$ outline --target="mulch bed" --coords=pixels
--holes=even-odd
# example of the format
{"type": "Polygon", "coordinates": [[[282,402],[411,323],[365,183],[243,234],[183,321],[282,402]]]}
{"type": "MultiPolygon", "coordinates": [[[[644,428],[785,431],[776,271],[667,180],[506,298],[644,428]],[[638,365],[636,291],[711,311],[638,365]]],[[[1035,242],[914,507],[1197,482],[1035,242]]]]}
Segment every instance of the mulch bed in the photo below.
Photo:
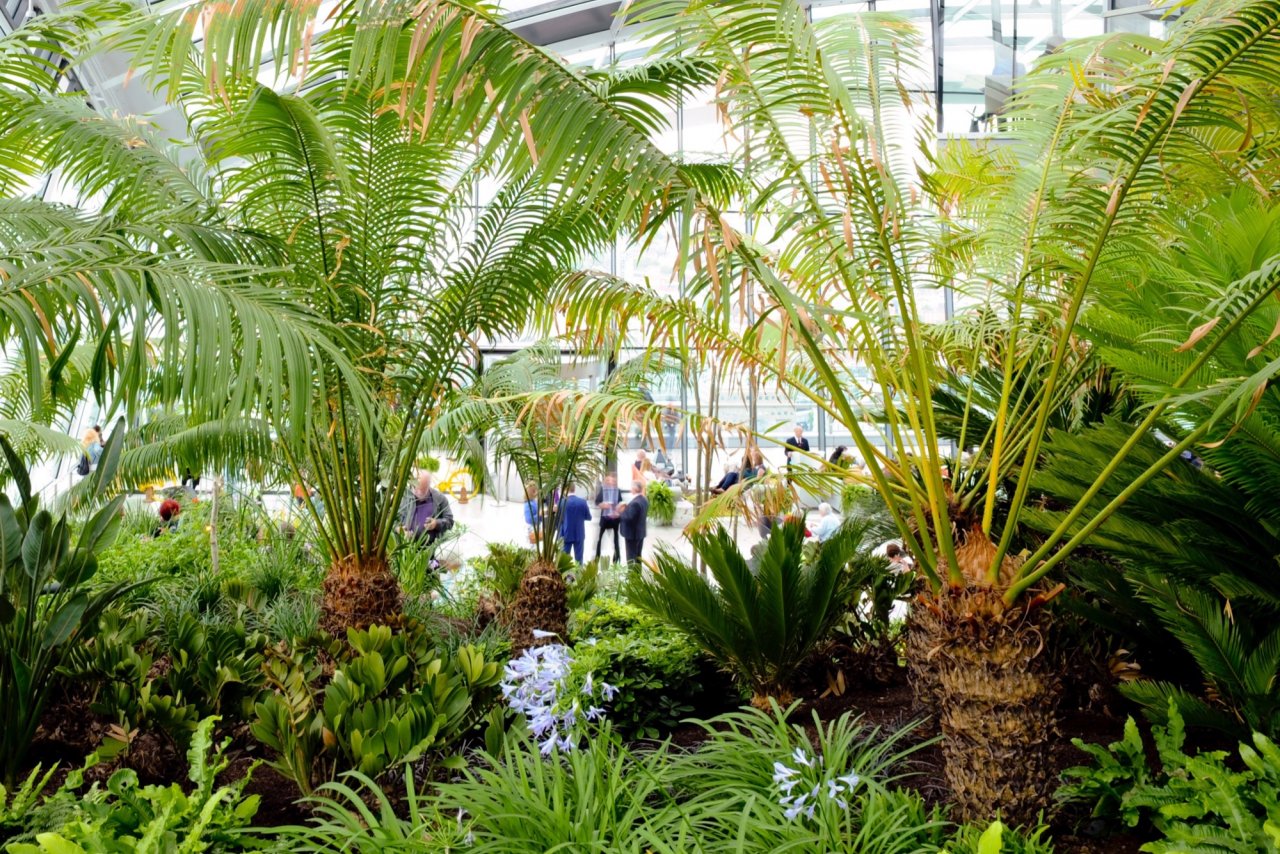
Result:
{"type": "MultiPolygon", "coordinates": [[[[944,803],[949,793],[942,767],[942,751],[934,741],[938,733],[914,697],[903,670],[884,683],[851,685],[842,695],[829,694],[801,702],[792,718],[810,728],[814,711],[822,722],[832,720],[848,711],[861,716],[863,724],[891,732],[912,726],[902,747],[915,747],[907,761],[902,784],[919,792],[929,804],[944,803]]],[[[33,763],[62,765],[51,785],[59,785],[67,770],[78,767],[88,753],[99,746],[109,725],[91,712],[85,698],[68,694],[52,704],[41,726],[31,757],[33,763]]],[[[1115,828],[1102,827],[1068,808],[1052,818],[1051,827],[1056,851],[1086,854],[1124,854],[1138,851],[1143,840],[1126,835],[1114,835],[1115,828]]],[[[91,774],[91,779],[103,779],[120,764],[135,768],[144,783],[186,782],[186,758],[165,738],[146,733],[138,737],[128,754],[91,774]]],[[[1054,766],[1059,770],[1084,762],[1087,757],[1070,743],[1076,737],[1090,743],[1108,743],[1122,736],[1123,716],[1108,712],[1077,709],[1062,713],[1059,740],[1053,748],[1054,766]]],[[[298,787],[265,764],[258,765],[246,790],[262,798],[255,823],[264,826],[305,823],[311,812],[306,805],[298,803],[298,787]]],[[[227,755],[231,763],[218,780],[224,784],[243,777],[261,757],[260,748],[244,733],[238,733],[227,755]]],[[[706,739],[706,731],[698,725],[683,724],[667,734],[676,749],[694,749],[706,739]]],[[[736,707],[736,693],[729,691],[715,694],[723,700],[724,708],[698,708],[698,717],[709,717],[736,707]]],[[[805,693],[812,698],[821,693],[812,683],[805,693]]]]}

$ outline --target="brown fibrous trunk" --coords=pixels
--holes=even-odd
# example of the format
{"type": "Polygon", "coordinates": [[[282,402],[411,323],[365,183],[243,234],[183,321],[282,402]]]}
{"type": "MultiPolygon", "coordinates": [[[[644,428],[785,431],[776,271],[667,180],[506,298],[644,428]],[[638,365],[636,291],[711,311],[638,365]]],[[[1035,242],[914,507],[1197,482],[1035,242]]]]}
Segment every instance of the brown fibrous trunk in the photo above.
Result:
{"type": "Polygon", "coordinates": [[[398,582],[384,558],[364,559],[345,558],[332,564],[323,584],[321,628],[333,635],[345,638],[348,628],[364,629],[371,625],[389,624],[402,613],[403,598],[398,582]]]}
{"type": "Polygon", "coordinates": [[[987,821],[999,815],[1009,825],[1032,823],[1048,805],[1054,788],[1049,753],[1056,729],[1061,687],[1045,647],[1049,615],[1045,608],[1021,603],[1006,605],[998,588],[974,585],[921,594],[914,605],[908,641],[908,659],[918,700],[935,712],[942,732],[945,769],[959,821],[987,821]]]}
{"type": "Polygon", "coordinates": [[[536,560],[525,571],[513,603],[503,614],[511,635],[513,658],[529,648],[551,643],[564,643],[567,638],[568,603],[566,585],[557,567],[541,560],[536,560]],[[552,634],[541,638],[533,636],[535,630],[552,634]]]}

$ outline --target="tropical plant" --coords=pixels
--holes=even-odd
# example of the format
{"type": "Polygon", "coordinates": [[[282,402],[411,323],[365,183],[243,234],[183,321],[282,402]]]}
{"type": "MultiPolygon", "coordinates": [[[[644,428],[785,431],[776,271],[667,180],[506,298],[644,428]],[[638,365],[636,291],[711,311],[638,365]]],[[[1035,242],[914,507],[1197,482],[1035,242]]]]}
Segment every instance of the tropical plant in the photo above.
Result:
{"type": "Polygon", "coordinates": [[[436,653],[421,627],[409,625],[397,633],[382,625],[348,632],[349,649],[336,645],[340,659],[326,684],[318,684],[321,669],[304,649],[267,661],[267,690],[256,705],[252,734],[279,755],[273,767],[296,782],[303,794],[310,794],[316,777],[328,781],[344,770],[357,770],[374,777],[391,767],[445,752],[484,715],[495,697],[501,671],[476,648],[465,644],[445,659],[436,653]]]}
{"type": "Polygon", "coordinates": [[[148,405],[180,405],[189,418],[225,417],[230,411],[269,414],[283,429],[302,428],[299,388],[308,388],[321,361],[331,361],[337,370],[352,370],[332,341],[329,321],[284,298],[262,281],[279,272],[279,260],[258,239],[212,213],[205,173],[144,121],[96,111],[65,70],[98,42],[97,29],[133,12],[127,4],[108,0],[28,17],[23,26],[0,38],[0,222],[0,253],[4,258],[6,285],[0,293],[0,339],[6,342],[0,427],[28,454],[74,450],[52,425],[70,426],[73,412],[86,396],[139,413],[148,405]],[[54,174],[66,197],[80,199],[78,207],[43,198],[54,174]]]}
{"type": "Polygon", "coordinates": [[[645,494],[649,502],[649,518],[661,526],[670,525],[675,518],[676,508],[674,494],[669,485],[656,480],[651,480],[646,487],[645,494]]]}
{"type": "Polygon", "coordinates": [[[903,744],[912,731],[911,725],[887,734],[848,713],[825,723],[814,714],[811,727],[792,719],[795,706],[785,709],[774,704],[768,711],[749,707],[700,722],[708,737],[698,750],[676,761],[670,771],[671,784],[680,794],[691,819],[704,827],[703,839],[712,841],[713,850],[771,851],[784,850],[849,850],[893,854],[939,850],[947,828],[941,809],[926,807],[920,795],[892,787],[903,775],[904,762],[915,748],[903,744]]]}
{"type": "MultiPolygon", "coordinates": [[[[1280,722],[1272,695],[1280,664],[1280,639],[1272,631],[1280,610],[1280,587],[1276,581],[1276,556],[1280,551],[1280,521],[1269,499],[1280,479],[1275,453],[1280,444],[1280,400],[1270,389],[1258,389],[1235,430],[1219,442],[1205,443],[1132,495],[1121,509],[1093,532],[1088,546],[1108,560],[1108,566],[1076,570],[1095,603],[1086,613],[1123,638],[1151,679],[1121,685],[1121,691],[1144,705],[1155,720],[1162,720],[1172,697],[1188,724],[1214,726],[1244,737],[1252,730],[1275,736],[1280,722]],[[1170,645],[1181,645],[1187,655],[1170,656],[1170,645]],[[1185,677],[1199,667],[1199,679],[1185,677]]],[[[1190,216],[1175,250],[1154,262],[1154,273],[1116,300],[1091,308],[1083,321],[1106,363],[1149,386],[1168,385],[1177,366],[1152,353],[1149,343],[1169,335],[1169,313],[1217,299],[1259,259],[1280,255],[1280,218],[1268,200],[1241,190],[1190,216]]],[[[1035,487],[1052,497],[1047,510],[1027,515],[1029,524],[1047,532],[1062,522],[1061,507],[1076,504],[1094,486],[1091,471],[1107,466],[1128,438],[1128,427],[1110,418],[1078,433],[1053,432],[1035,487]]],[[[1244,339],[1225,343],[1202,369],[1207,377],[1246,377],[1261,353],[1244,339]]],[[[1214,417],[1211,403],[1189,396],[1160,428],[1168,437],[1179,436],[1214,417]]],[[[1153,438],[1136,445],[1118,469],[1118,483],[1130,481],[1168,452],[1165,445],[1153,438]]],[[[1280,319],[1280,311],[1268,303],[1249,322],[1250,335],[1264,336],[1280,319]]],[[[1097,501],[1114,501],[1120,487],[1113,485],[1102,489],[1097,501]]]]}
{"type": "Polygon", "coordinates": [[[509,624],[516,654],[539,641],[536,630],[563,637],[568,611],[566,588],[558,570],[563,500],[575,484],[595,482],[602,473],[604,458],[603,438],[609,433],[608,419],[601,423],[578,417],[574,386],[563,378],[564,366],[558,349],[544,343],[487,366],[466,400],[456,405],[440,422],[440,429],[458,443],[460,455],[466,456],[477,484],[490,483],[486,453],[516,470],[525,488],[527,518],[531,523],[534,557],[525,567],[506,618],[509,624]]]}
{"type": "Polygon", "coordinates": [[[707,567],[714,584],[669,550],[658,552],[655,572],[650,578],[637,577],[626,587],[627,600],[650,612],[683,633],[733,675],[740,685],[751,692],[753,705],[765,709],[772,698],[788,700],[798,667],[839,618],[853,586],[845,567],[862,543],[863,530],[854,523],[845,524],[808,563],[803,558],[804,522],[792,519],[774,527],[752,566],[724,527],[689,535],[694,551],[707,567]]]}
{"type": "MultiPolygon", "coordinates": [[[[332,339],[342,358],[332,368],[314,364],[310,381],[293,383],[291,435],[273,418],[224,424],[230,434],[277,440],[268,446],[271,460],[291,480],[316,490],[305,502],[331,566],[325,594],[326,625],[335,630],[384,618],[398,609],[399,593],[386,561],[400,497],[440,411],[478,369],[477,343],[520,334],[549,287],[581,256],[607,243],[625,224],[657,229],[668,217],[653,214],[651,187],[639,195],[628,177],[645,150],[623,159],[599,155],[557,133],[567,116],[601,112],[620,140],[643,141],[659,115],[655,105],[711,78],[707,65],[693,61],[670,62],[616,79],[583,77],[515,35],[486,6],[447,2],[418,7],[394,2],[344,2],[333,10],[270,0],[232,12],[211,1],[115,27],[101,45],[135,53],[141,76],[178,102],[194,127],[195,140],[181,154],[209,177],[208,209],[247,234],[287,273],[272,280],[272,293],[283,303],[321,315],[342,331],[332,339]],[[476,192],[491,177],[501,186],[471,219],[476,192]],[[275,73],[268,86],[259,82],[268,43],[275,73]]],[[[671,170],[661,194],[728,185],[732,172],[707,167],[671,170]]],[[[254,344],[268,354],[271,335],[254,344]]]]}
{"type": "Polygon", "coordinates": [[[44,852],[159,850],[225,852],[238,851],[254,845],[255,838],[243,832],[257,813],[260,796],[243,794],[251,778],[248,773],[233,783],[217,787],[217,778],[230,764],[223,754],[231,740],[216,743],[211,735],[217,718],[206,718],[197,726],[188,755],[190,792],[179,784],[140,786],[136,772],[127,768],[114,771],[103,790],[96,783],[79,800],[74,811],[58,829],[35,833],[35,843],[13,842],[5,850],[14,854],[38,854],[44,852]]]}
{"type": "MultiPolygon", "coordinates": [[[[6,438],[0,434],[0,450],[6,466],[6,478],[16,486],[18,501],[16,508],[6,494],[0,493],[0,695],[6,699],[0,705],[0,779],[7,787],[14,784],[56,682],[56,671],[74,646],[91,638],[97,629],[99,616],[115,599],[144,582],[121,582],[95,587],[89,583],[97,571],[97,555],[114,538],[125,496],[116,496],[86,519],[74,537],[73,521],[64,509],[56,518],[31,491],[29,472],[6,438]]],[[[96,497],[104,494],[112,479],[119,457],[122,431],[119,426],[112,433],[95,472],[90,476],[89,493],[96,497]]]]}
{"type": "Polygon", "coordinates": [[[670,757],[664,745],[654,750],[632,751],[625,748],[607,725],[578,749],[554,752],[545,758],[537,743],[522,733],[509,735],[499,756],[482,755],[476,765],[465,770],[461,779],[441,784],[434,806],[446,815],[465,811],[465,824],[477,851],[546,850],[587,846],[618,852],[675,852],[698,847],[697,825],[686,820],[667,785],[670,757]]]}
{"type": "MultiPolygon", "coordinates": [[[[908,145],[934,134],[933,115],[900,81],[919,53],[910,24],[870,12],[811,21],[804,4],[790,0],[649,0],[628,5],[628,21],[647,24],[659,57],[682,56],[691,46],[721,70],[715,97],[738,143],[732,154],[753,185],[742,206],[773,227],[769,245],[738,232],[710,201],[688,208],[677,250],[688,263],[682,297],[672,299],[595,272],[570,278],[563,289],[570,327],[590,341],[593,329],[642,322],[659,347],[675,328],[685,330],[752,384],[775,381],[845,426],[926,582],[910,655],[921,696],[940,705],[949,780],[964,817],[1029,822],[1044,803],[1049,767],[1043,761],[1057,703],[1057,680],[1042,643],[1047,578],[1135,491],[1197,442],[1220,440],[1275,369],[1265,360],[1251,364],[1242,382],[1220,383],[1206,368],[1224,346],[1273,346],[1252,320],[1280,283],[1280,260],[1256,256],[1208,302],[1168,308],[1160,341],[1181,347],[1160,357],[1173,368],[1169,382],[1137,383],[1146,410],[1092,486],[1047,535],[1031,540],[1023,523],[1050,423],[1096,379],[1098,361],[1079,338],[1076,322],[1085,308],[1151,274],[1147,261],[1165,255],[1185,226],[1184,214],[1274,168],[1274,156],[1250,129],[1277,124],[1270,73],[1280,61],[1280,4],[1267,0],[1185,3],[1167,41],[1123,34],[1062,45],[1032,68],[1005,115],[1011,147],[946,145],[918,177],[908,145]],[[938,390],[991,369],[1000,379],[981,418],[962,419],[953,459],[935,405],[938,390]],[[1132,481],[1116,472],[1142,438],[1192,398],[1212,411],[1132,481]],[[961,347],[940,346],[949,336],[932,331],[919,295],[949,286],[979,310],[950,324],[961,347]],[[883,446],[861,424],[878,413],[883,446]],[[1109,483],[1117,488],[1114,500],[1094,501],[1109,483]]],[[[830,473],[792,474],[815,487],[830,473]]],[[[978,396],[964,391],[965,412],[976,415],[978,396]]]]}
{"type": "Polygon", "coordinates": [[[1254,732],[1250,744],[1239,744],[1240,763],[1230,762],[1226,751],[1203,751],[1195,755],[1185,754],[1185,730],[1176,702],[1168,705],[1168,725],[1152,727],[1159,761],[1153,770],[1148,766],[1146,751],[1132,719],[1128,719],[1123,739],[1105,748],[1075,740],[1076,745],[1094,757],[1094,765],[1071,768],[1064,773],[1070,782],[1058,793],[1061,798],[1092,803],[1094,815],[1120,819],[1130,827],[1151,823],[1162,837],[1143,846],[1142,850],[1162,854],[1185,851],[1274,851],[1280,849],[1280,750],[1268,737],[1254,732]]]}

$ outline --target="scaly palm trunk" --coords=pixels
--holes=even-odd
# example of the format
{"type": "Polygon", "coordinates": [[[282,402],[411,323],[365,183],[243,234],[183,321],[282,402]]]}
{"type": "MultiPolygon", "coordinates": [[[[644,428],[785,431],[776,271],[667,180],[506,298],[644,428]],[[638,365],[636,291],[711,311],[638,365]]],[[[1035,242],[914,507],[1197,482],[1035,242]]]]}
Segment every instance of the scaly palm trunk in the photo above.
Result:
{"type": "Polygon", "coordinates": [[[956,554],[969,584],[919,596],[914,607],[908,641],[908,657],[917,698],[936,712],[943,737],[944,768],[960,821],[986,821],[999,813],[1004,822],[1016,825],[1035,821],[1038,812],[1047,807],[1053,790],[1049,757],[1051,740],[1056,729],[1060,686],[1046,650],[1047,609],[1023,601],[1010,607],[1003,602],[1000,588],[980,583],[994,546],[979,530],[973,529],[956,554]]]}
{"type": "Polygon", "coordinates": [[[347,629],[386,623],[400,614],[402,609],[402,595],[396,578],[384,558],[345,558],[332,563],[324,581],[321,627],[335,636],[345,638],[347,629]]]}
{"type": "Polygon", "coordinates": [[[564,642],[567,637],[568,606],[566,585],[556,566],[540,558],[534,561],[525,571],[507,620],[512,641],[512,656],[518,656],[528,648],[554,642],[564,642]],[[537,638],[532,634],[535,630],[554,633],[554,637],[537,638]]]}

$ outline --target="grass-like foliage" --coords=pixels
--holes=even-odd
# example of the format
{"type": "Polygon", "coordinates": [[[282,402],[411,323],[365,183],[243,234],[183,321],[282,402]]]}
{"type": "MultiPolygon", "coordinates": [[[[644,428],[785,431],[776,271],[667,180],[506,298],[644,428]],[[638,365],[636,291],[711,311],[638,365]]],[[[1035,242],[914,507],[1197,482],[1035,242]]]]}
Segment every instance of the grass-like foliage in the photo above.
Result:
{"type": "Polygon", "coordinates": [[[684,632],[753,693],[753,703],[763,708],[770,697],[786,700],[795,670],[841,615],[851,587],[845,567],[862,543],[864,527],[849,522],[808,561],[803,558],[804,529],[801,521],[788,521],[775,527],[753,566],[739,550],[731,534],[723,528],[691,534],[692,546],[713,577],[715,584],[668,550],[657,555],[657,572],[650,578],[636,578],[626,589],[629,600],[684,632]]]}

